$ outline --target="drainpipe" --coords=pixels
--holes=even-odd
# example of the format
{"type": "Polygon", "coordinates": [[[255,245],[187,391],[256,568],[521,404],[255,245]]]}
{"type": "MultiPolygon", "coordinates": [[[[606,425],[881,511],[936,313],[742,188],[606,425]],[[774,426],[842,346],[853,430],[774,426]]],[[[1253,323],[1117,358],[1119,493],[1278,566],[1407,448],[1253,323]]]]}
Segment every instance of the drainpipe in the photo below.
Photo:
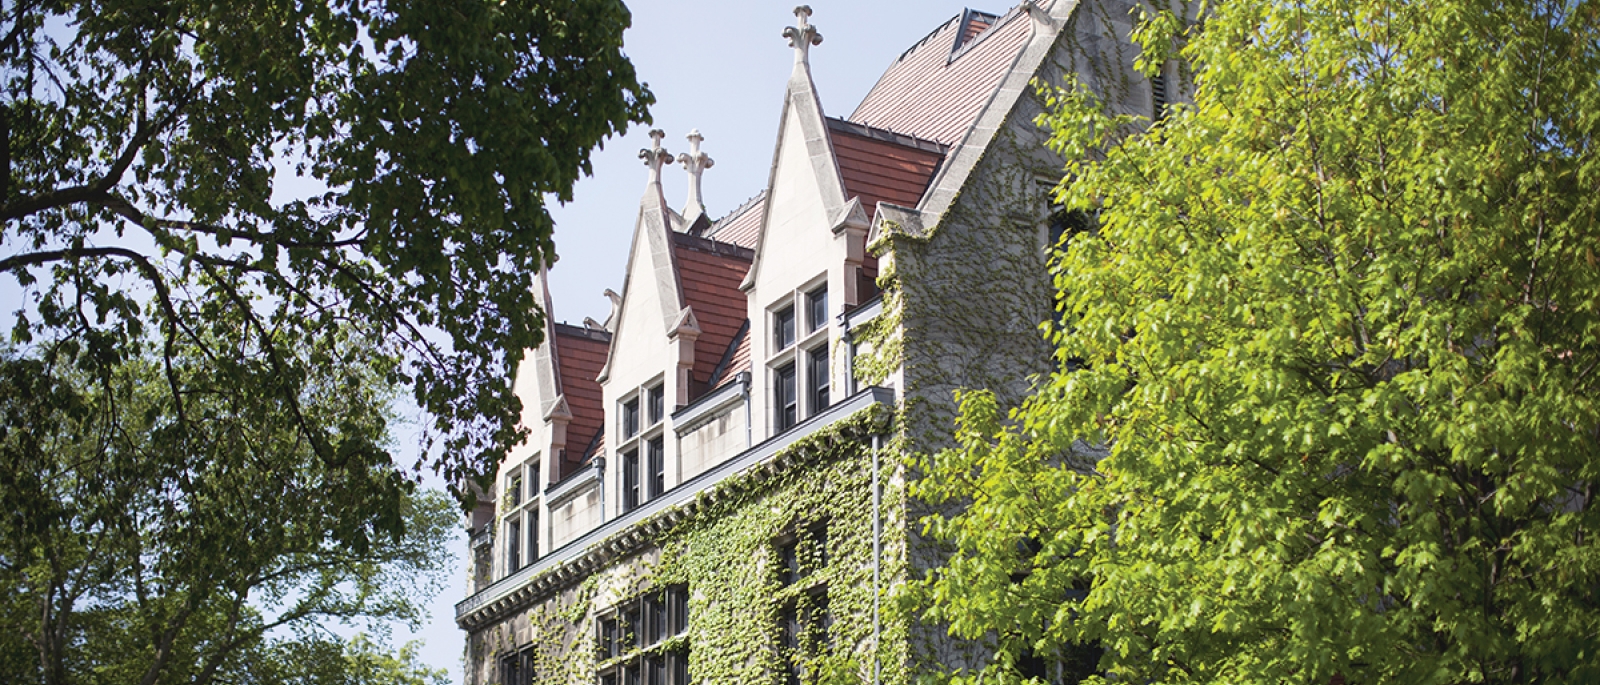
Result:
{"type": "Polygon", "coordinates": [[[880,609],[881,585],[881,535],[882,531],[881,510],[880,457],[881,436],[876,434],[872,436],[872,467],[873,549],[872,571],[873,577],[873,685],[880,685],[881,681],[880,609]]]}
{"type": "Polygon", "coordinates": [[[746,449],[751,448],[753,435],[751,385],[752,381],[751,372],[740,372],[739,381],[741,383],[744,406],[746,417],[746,449]]]}
{"type": "Polygon", "coordinates": [[[600,513],[600,525],[606,521],[606,500],[605,495],[606,491],[605,482],[605,457],[597,455],[593,460],[598,482],[600,513]]]}

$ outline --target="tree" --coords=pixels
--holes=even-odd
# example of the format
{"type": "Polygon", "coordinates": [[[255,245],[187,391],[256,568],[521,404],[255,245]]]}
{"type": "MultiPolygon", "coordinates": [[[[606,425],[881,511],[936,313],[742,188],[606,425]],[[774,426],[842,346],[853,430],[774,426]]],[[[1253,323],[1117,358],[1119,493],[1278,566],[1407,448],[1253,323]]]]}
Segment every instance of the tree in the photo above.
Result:
{"type": "Polygon", "coordinates": [[[967,503],[961,512],[924,521],[953,557],[904,596],[959,635],[993,641],[989,676],[1014,682],[1023,662],[1098,646],[1098,670],[1124,683],[1579,683],[1600,680],[1600,514],[1593,499],[1600,470],[1600,275],[1595,254],[1600,242],[1600,2],[1350,2],[1242,0],[1216,4],[1190,27],[1168,14],[1147,17],[1137,32],[1149,68],[1176,54],[1194,71],[1195,99],[1154,125],[1112,114],[1076,85],[1041,91],[1055,108],[1041,120],[1068,161],[1061,202],[1092,217],[1093,229],[1066,237],[1053,267],[1061,318],[1047,326],[1060,366],[1021,407],[1007,411],[983,391],[964,394],[958,447],[923,460],[915,495],[937,502],[967,503]]]}
{"type": "Polygon", "coordinates": [[[447,685],[449,681],[446,670],[430,668],[418,662],[415,643],[407,643],[393,653],[383,643],[365,635],[358,635],[349,640],[331,639],[306,640],[273,645],[271,649],[252,655],[245,670],[236,681],[253,685],[447,685]]]}
{"type": "MultiPolygon", "coordinates": [[[[179,357],[171,370],[188,389],[189,422],[175,421],[161,360],[131,360],[112,375],[92,376],[71,365],[0,355],[0,595],[0,682],[94,685],[94,683],[333,682],[372,682],[418,671],[403,652],[395,663],[383,662],[372,643],[346,644],[327,633],[330,621],[374,623],[420,618],[420,604],[439,590],[453,563],[446,544],[457,520],[454,505],[442,492],[419,493],[391,460],[385,443],[390,422],[385,365],[347,369],[346,381],[303,387],[297,402],[308,423],[337,426],[319,437],[332,458],[319,455],[301,429],[305,422],[282,410],[280,398],[230,387],[241,377],[274,373],[269,365],[219,370],[198,355],[179,357]]],[[[334,345],[352,345],[351,339],[334,336],[334,345]]]]}
{"type": "Polygon", "coordinates": [[[0,270],[33,289],[11,335],[22,344],[49,337],[48,354],[105,367],[139,356],[150,331],[162,357],[174,421],[192,422],[191,394],[172,370],[184,345],[210,356],[247,355],[272,364],[277,381],[260,389],[281,399],[314,449],[328,457],[321,433],[294,405],[305,380],[358,360],[328,345],[326,359],[294,354],[322,336],[358,334],[379,350],[403,352],[409,363],[393,370],[433,420],[427,428],[443,447],[433,464],[453,487],[486,473],[519,438],[517,401],[505,379],[523,349],[537,345],[543,323],[527,278],[554,257],[546,197],[566,200],[594,145],[644,119],[651,97],[620,50],[629,14],[619,0],[229,2],[101,0],[17,0],[0,12],[0,218],[0,270]],[[247,330],[237,349],[210,348],[210,326],[247,330]]]}

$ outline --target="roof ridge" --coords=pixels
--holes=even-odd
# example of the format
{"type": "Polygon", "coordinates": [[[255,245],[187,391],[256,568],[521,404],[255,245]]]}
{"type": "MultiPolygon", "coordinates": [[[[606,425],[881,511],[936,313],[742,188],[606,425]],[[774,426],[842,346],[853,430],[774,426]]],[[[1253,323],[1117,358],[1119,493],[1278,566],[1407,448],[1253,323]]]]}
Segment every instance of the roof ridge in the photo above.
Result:
{"type": "Polygon", "coordinates": [[[920,47],[928,42],[952,23],[960,20],[965,16],[965,12],[971,10],[964,10],[964,12],[951,17],[951,18],[934,29],[928,34],[901,53],[896,62],[903,61],[920,47]]]}
{"type": "Polygon", "coordinates": [[[873,139],[940,154],[948,152],[950,146],[940,142],[894,131],[890,129],[872,126],[867,124],[831,116],[826,118],[828,128],[873,139]]]}
{"type": "Polygon", "coordinates": [[[750,210],[753,206],[764,198],[766,194],[766,190],[762,189],[727,214],[713,222],[711,227],[705,232],[714,234],[719,227],[726,223],[738,218],[750,210]]]}
{"type": "Polygon", "coordinates": [[[555,322],[554,326],[556,334],[564,334],[576,337],[581,337],[600,342],[610,342],[611,335],[608,331],[594,329],[584,326],[575,325],[564,322],[555,322]]]}
{"type": "Polygon", "coordinates": [[[700,252],[744,260],[753,259],[754,250],[734,243],[716,240],[715,238],[684,233],[674,233],[673,238],[673,245],[700,252]]]}

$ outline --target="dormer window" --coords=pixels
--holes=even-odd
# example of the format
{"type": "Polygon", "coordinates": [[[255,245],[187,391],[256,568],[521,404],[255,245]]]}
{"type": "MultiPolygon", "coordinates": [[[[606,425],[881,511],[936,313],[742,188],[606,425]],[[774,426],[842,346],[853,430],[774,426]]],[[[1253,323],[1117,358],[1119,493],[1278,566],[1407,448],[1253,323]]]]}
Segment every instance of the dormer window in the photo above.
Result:
{"type": "Polygon", "coordinates": [[[766,371],[768,380],[769,425],[775,433],[790,429],[827,408],[832,400],[829,360],[832,349],[829,330],[831,326],[826,274],[819,274],[802,287],[788,292],[767,307],[773,329],[771,335],[773,349],[767,354],[766,371]]]}
{"type": "Polygon", "coordinates": [[[774,314],[774,349],[778,351],[785,350],[795,343],[795,310],[793,306],[788,306],[778,310],[774,314]]]}
{"type": "Polygon", "coordinates": [[[499,542],[501,559],[501,577],[509,575],[539,559],[540,535],[538,511],[538,489],[531,486],[540,472],[539,455],[534,455],[521,463],[506,469],[500,495],[501,521],[500,535],[504,538],[499,542]]]}
{"type": "Polygon", "coordinates": [[[618,513],[626,513],[663,494],[667,488],[667,463],[664,437],[665,393],[663,380],[658,378],[630,393],[619,403],[621,415],[618,428],[621,434],[616,450],[619,457],[618,500],[618,513]]]}

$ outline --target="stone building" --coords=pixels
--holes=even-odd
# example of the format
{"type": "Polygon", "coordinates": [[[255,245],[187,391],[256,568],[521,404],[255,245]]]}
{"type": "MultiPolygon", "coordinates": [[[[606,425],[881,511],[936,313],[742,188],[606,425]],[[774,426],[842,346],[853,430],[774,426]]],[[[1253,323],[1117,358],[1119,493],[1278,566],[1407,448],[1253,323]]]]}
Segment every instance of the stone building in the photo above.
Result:
{"type": "MultiPolygon", "coordinates": [[[[713,221],[699,197],[700,174],[713,164],[691,131],[688,152],[672,158],[655,131],[624,281],[607,322],[548,323],[545,344],[527,354],[514,379],[532,437],[502,462],[493,494],[472,517],[472,594],[456,606],[457,622],[467,633],[466,679],[470,685],[540,683],[661,685],[813,682],[818,679],[905,683],[933,660],[947,667],[980,665],[982,652],[883,610],[882,593],[939,557],[916,538],[917,507],[905,497],[901,454],[939,449],[949,441],[956,388],[987,388],[1015,401],[1052,362],[1038,326],[1053,312],[1045,258],[1062,225],[1048,198],[1062,167],[1033,121],[1044,107],[1030,82],[1058,84],[1071,73],[1117,109],[1152,117],[1178,87],[1175,72],[1153,80],[1135,72],[1128,0],[1046,0],[995,13],[969,10],[943,23],[894,61],[854,112],[841,119],[822,110],[807,55],[822,40],[803,6],[785,33],[794,52],[768,184],[747,204],[713,221]],[[688,171],[689,199],[680,211],[665,201],[661,174],[676,161],[688,171]]],[[[558,312],[541,275],[535,279],[551,321],[558,312]]]]}

